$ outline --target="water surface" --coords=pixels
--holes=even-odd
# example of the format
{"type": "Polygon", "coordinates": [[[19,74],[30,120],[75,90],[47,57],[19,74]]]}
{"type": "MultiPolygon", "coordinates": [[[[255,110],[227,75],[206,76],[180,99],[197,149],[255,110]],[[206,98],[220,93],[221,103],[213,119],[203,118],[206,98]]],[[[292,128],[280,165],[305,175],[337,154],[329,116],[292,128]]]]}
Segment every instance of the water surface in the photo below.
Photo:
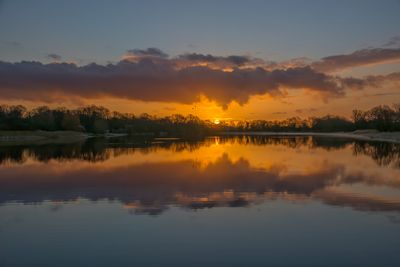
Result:
{"type": "Polygon", "coordinates": [[[197,141],[165,139],[91,139],[84,143],[34,146],[0,146],[0,266],[400,266],[400,145],[396,144],[315,137],[294,137],[242,136],[238,137],[212,137],[197,141]]]}

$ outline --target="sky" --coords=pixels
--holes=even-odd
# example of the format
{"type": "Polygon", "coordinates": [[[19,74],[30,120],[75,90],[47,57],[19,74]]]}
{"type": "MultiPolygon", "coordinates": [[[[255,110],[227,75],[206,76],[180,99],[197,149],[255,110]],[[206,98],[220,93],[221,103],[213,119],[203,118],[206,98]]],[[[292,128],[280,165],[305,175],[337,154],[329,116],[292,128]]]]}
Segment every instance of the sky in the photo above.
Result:
{"type": "Polygon", "coordinates": [[[162,116],[176,113],[193,114],[205,119],[282,119],[294,116],[306,117],[333,114],[350,117],[352,109],[367,109],[377,105],[400,103],[400,0],[320,1],[305,0],[279,1],[206,1],[90,1],[0,0],[0,104],[22,104],[28,107],[42,105],[75,107],[91,104],[102,105],[121,112],[146,113],[162,116]]]}

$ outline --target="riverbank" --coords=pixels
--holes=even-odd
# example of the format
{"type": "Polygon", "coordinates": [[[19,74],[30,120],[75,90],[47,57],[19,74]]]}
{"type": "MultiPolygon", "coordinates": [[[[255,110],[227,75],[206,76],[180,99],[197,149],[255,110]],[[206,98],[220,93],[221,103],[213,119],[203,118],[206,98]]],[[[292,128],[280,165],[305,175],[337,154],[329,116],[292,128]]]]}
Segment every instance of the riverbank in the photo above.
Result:
{"type": "Polygon", "coordinates": [[[0,131],[0,145],[31,145],[54,144],[65,144],[78,142],[82,142],[89,138],[101,137],[108,138],[125,136],[128,134],[122,133],[115,133],[97,134],[87,133],[72,131],[44,131],[38,130],[36,131],[0,131]]]}
{"type": "MultiPolygon", "coordinates": [[[[124,136],[128,134],[122,133],[95,134],[71,131],[39,131],[0,131],[0,145],[34,145],[49,144],[82,142],[89,138],[100,137],[108,138],[124,136]]],[[[352,139],[358,140],[400,143],[400,132],[381,132],[374,130],[358,130],[360,131],[348,132],[331,132],[327,133],[315,132],[225,132],[219,133],[219,135],[230,136],[244,135],[273,136],[315,136],[352,139]]]]}
{"type": "Polygon", "coordinates": [[[37,130],[39,131],[0,131],[0,145],[9,145],[32,144],[36,144],[59,143],[72,143],[86,140],[90,136],[84,133],[72,131],[43,131],[37,130]]]}
{"type": "Polygon", "coordinates": [[[359,140],[372,141],[387,142],[396,143],[400,143],[400,132],[381,132],[374,130],[360,130],[352,132],[330,132],[326,133],[316,132],[229,132],[219,133],[222,135],[242,135],[277,136],[319,136],[324,137],[345,138],[359,140]]]}

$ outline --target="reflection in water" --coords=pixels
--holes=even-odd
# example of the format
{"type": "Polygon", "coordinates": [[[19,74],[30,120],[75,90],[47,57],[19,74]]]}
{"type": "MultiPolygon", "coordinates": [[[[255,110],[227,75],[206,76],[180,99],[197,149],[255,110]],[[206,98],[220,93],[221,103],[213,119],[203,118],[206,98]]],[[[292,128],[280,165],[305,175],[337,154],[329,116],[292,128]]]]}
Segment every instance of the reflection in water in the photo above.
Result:
{"type": "Polygon", "coordinates": [[[140,149],[140,153],[149,153],[158,149],[162,148],[177,152],[184,150],[194,150],[205,143],[170,140],[165,140],[161,141],[145,139],[135,139],[131,140],[127,138],[114,138],[110,141],[102,138],[93,138],[81,143],[67,144],[51,144],[36,146],[0,146],[0,164],[9,162],[16,163],[24,163],[26,160],[31,159],[44,162],[54,159],[61,161],[76,159],[93,162],[98,162],[105,161],[112,156],[118,156],[119,154],[130,153],[135,149],[140,149]]]}
{"type": "Polygon", "coordinates": [[[400,144],[396,144],[381,142],[370,143],[366,142],[355,142],[353,151],[355,155],[360,154],[364,154],[370,156],[375,162],[381,166],[386,166],[392,164],[400,168],[400,144]]]}
{"type": "Polygon", "coordinates": [[[212,145],[216,143],[221,144],[255,145],[259,146],[278,145],[284,146],[291,149],[302,148],[321,148],[327,150],[344,149],[342,148],[351,147],[355,155],[368,155],[380,166],[394,165],[400,168],[400,144],[383,142],[373,142],[336,138],[299,136],[295,137],[248,136],[238,136],[234,137],[217,137],[194,141],[158,139],[116,138],[109,140],[100,138],[90,139],[86,142],[70,144],[52,144],[37,146],[0,146],[0,165],[8,162],[17,163],[23,163],[30,158],[39,161],[46,162],[53,159],[61,161],[76,159],[94,162],[105,161],[113,156],[132,153],[135,149],[143,153],[150,153],[155,152],[160,149],[167,149],[173,152],[179,152],[184,150],[193,151],[201,147],[212,145]]]}
{"type": "Polygon", "coordinates": [[[343,139],[300,137],[216,137],[195,141],[160,139],[91,139],[83,143],[60,145],[0,147],[0,261],[0,266],[254,266],[399,266],[400,258],[400,185],[399,146],[394,144],[361,142],[343,139]]]}
{"type": "Polygon", "coordinates": [[[193,210],[217,207],[243,207],[280,199],[298,203],[310,201],[316,201],[335,206],[350,207],[356,210],[369,211],[400,212],[399,145],[387,143],[372,143],[341,139],[306,137],[292,137],[243,136],[239,137],[218,137],[192,142],[176,140],[92,139],[85,143],[23,147],[0,147],[0,203],[6,203],[14,201],[26,203],[38,203],[48,200],[56,202],[76,201],[81,198],[97,201],[102,199],[117,200],[130,212],[137,214],[160,214],[172,205],[193,210]],[[370,164],[371,158],[378,164],[370,164]]]}

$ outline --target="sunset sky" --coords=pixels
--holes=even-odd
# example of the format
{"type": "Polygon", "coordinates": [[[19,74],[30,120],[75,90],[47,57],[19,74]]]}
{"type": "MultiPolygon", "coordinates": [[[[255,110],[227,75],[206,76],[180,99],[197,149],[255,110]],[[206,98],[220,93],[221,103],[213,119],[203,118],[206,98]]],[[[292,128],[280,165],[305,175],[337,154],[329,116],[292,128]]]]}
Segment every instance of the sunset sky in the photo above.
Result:
{"type": "Polygon", "coordinates": [[[22,104],[28,107],[41,105],[75,107],[91,104],[102,105],[112,110],[137,114],[146,113],[161,116],[177,113],[196,115],[204,119],[282,119],[294,116],[306,117],[330,114],[350,116],[353,109],[367,109],[377,105],[400,103],[400,0],[368,1],[255,1],[98,1],[38,1],[0,0],[0,104],[22,104]]]}

